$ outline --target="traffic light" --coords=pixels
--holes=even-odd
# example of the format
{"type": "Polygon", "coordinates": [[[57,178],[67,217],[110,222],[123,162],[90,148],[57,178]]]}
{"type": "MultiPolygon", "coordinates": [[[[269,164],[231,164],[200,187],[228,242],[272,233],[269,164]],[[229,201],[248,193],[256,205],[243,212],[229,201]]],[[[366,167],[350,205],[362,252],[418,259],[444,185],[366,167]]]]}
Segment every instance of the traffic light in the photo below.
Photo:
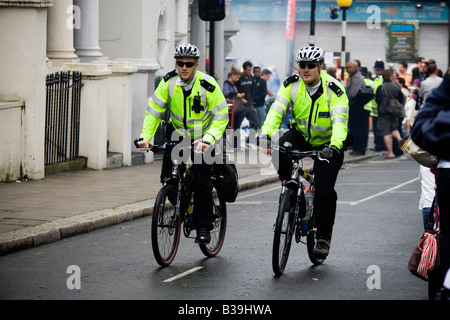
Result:
{"type": "Polygon", "coordinates": [[[199,0],[199,16],[201,20],[208,21],[220,21],[224,19],[225,17],[225,0],[199,0]]]}
{"type": "Polygon", "coordinates": [[[339,16],[339,8],[337,7],[332,6],[330,12],[330,18],[333,19],[333,20],[338,18],[339,16]]]}

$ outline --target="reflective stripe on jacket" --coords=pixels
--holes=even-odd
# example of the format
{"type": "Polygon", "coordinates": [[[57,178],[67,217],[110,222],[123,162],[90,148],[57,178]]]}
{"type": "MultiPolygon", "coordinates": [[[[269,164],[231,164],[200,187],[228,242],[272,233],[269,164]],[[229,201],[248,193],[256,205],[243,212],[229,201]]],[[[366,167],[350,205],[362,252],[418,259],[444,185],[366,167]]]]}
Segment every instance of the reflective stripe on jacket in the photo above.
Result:
{"type": "Polygon", "coordinates": [[[150,141],[154,135],[165,112],[169,107],[170,111],[170,120],[176,131],[183,135],[187,131],[192,139],[197,139],[201,138],[212,143],[213,143],[222,136],[227,126],[229,118],[227,104],[223,94],[214,78],[204,73],[197,70],[196,74],[190,95],[184,98],[183,87],[177,84],[178,75],[170,78],[166,81],[162,79],[149,102],[144,121],[141,137],[150,141]],[[200,112],[195,112],[194,107],[194,99],[200,99],[200,112]],[[206,80],[210,86],[215,88],[209,90],[201,85],[201,80],[206,80]]]}
{"type": "Polygon", "coordinates": [[[344,88],[341,83],[324,72],[321,72],[321,78],[323,90],[323,94],[316,100],[314,106],[311,106],[312,100],[307,90],[304,81],[300,80],[289,84],[287,87],[281,86],[272,105],[262,128],[261,136],[266,134],[271,136],[277,131],[289,105],[293,105],[293,112],[292,117],[293,123],[293,127],[304,135],[306,141],[310,143],[313,147],[328,144],[335,146],[341,149],[347,136],[348,128],[348,99],[344,88]],[[343,91],[339,97],[329,86],[329,82],[333,82],[343,91]]]}

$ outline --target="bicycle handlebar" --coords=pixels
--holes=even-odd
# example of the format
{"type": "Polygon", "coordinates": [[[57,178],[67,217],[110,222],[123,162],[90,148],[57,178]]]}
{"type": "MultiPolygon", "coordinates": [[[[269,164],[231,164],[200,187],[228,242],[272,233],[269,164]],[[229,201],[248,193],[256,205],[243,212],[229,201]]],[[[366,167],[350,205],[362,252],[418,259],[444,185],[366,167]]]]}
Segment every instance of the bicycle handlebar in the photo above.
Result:
{"type": "Polygon", "coordinates": [[[151,151],[156,152],[164,150],[167,148],[167,143],[166,143],[162,145],[150,145],[150,147],[148,148],[141,148],[138,143],[140,141],[142,141],[142,138],[138,139],[136,139],[134,140],[134,144],[137,149],[141,151],[151,151]]]}
{"type": "Polygon", "coordinates": [[[321,161],[325,161],[329,163],[329,160],[321,157],[321,151],[319,150],[301,151],[297,150],[293,150],[285,147],[280,146],[278,147],[274,147],[275,151],[277,149],[281,152],[289,154],[297,159],[302,159],[306,157],[310,157],[314,159],[317,159],[321,161]]]}
{"type": "MultiPolygon", "coordinates": [[[[169,148],[169,149],[173,149],[178,143],[172,142],[167,142],[162,145],[152,145],[151,144],[149,148],[143,148],[139,147],[138,142],[142,140],[143,139],[136,139],[135,138],[134,143],[136,147],[139,151],[148,151],[157,152],[162,151],[169,148]]],[[[190,145],[186,146],[179,146],[180,150],[191,150],[193,147],[190,145]]],[[[202,153],[204,152],[199,152],[194,150],[195,153],[202,153]]]]}

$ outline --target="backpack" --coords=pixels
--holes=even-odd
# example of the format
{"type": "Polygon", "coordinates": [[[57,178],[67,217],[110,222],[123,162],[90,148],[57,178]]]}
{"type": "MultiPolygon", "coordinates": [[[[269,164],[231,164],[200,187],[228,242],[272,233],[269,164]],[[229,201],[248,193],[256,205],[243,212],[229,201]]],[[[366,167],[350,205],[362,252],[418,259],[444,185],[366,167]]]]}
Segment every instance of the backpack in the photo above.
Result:
{"type": "Polygon", "coordinates": [[[357,104],[360,104],[365,105],[375,97],[375,95],[372,87],[364,84],[362,88],[360,88],[353,102],[357,104]]]}
{"type": "Polygon", "coordinates": [[[214,166],[214,174],[216,187],[218,191],[220,197],[227,202],[231,203],[235,201],[239,190],[238,175],[237,169],[234,163],[227,163],[219,164],[215,163],[214,166]]]}

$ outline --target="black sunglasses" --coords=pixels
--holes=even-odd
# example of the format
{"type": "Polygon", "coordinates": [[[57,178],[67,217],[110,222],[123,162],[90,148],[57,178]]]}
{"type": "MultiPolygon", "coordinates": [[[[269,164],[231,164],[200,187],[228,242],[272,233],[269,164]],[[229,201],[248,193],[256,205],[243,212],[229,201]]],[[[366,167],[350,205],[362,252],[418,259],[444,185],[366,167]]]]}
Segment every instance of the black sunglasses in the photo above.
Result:
{"type": "Polygon", "coordinates": [[[318,66],[316,63],[309,63],[303,62],[299,62],[299,66],[301,69],[305,69],[307,67],[309,69],[313,69],[318,66]]]}
{"type": "Polygon", "coordinates": [[[176,64],[181,68],[182,68],[186,65],[187,68],[192,68],[195,64],[195,62],[187,62],[177,61],[176,64]]]}

